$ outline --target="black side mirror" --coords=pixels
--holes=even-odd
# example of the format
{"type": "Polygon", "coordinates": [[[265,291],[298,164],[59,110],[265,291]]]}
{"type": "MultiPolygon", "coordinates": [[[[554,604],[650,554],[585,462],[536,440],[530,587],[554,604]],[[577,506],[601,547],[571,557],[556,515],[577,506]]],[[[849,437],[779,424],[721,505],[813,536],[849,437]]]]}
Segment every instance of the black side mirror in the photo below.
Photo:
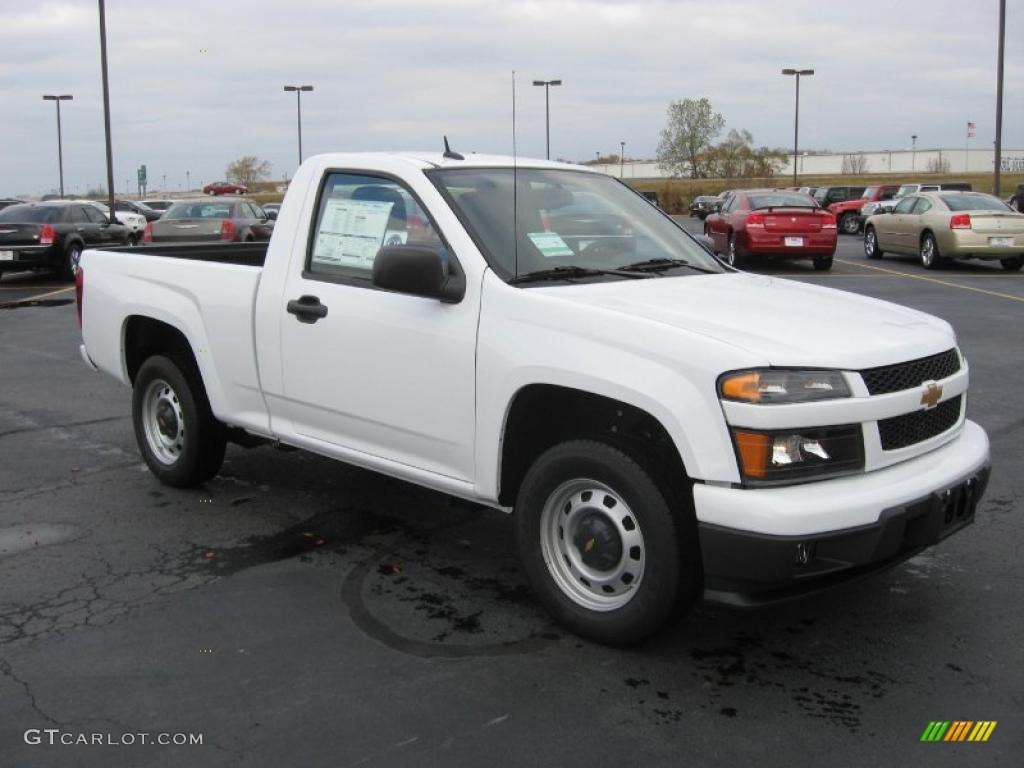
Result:
{"type": "Polygon", "coordinates": [[[277,211],[273,210],[268,210],[270,211],[265,211],[265,216],[264,221],[268,220],[268,219],[275,222],[278,216],[277,211]]]}
{"type": "Polygon", "coordinates": [[[448,254],[431,247],[408,245],[395,245],[381,248],[374,261],[372,279],[374,285],[383,289],[436,299],[446,303],[459,303],[465,295],[465,277],[452,271],[448,254]]]}

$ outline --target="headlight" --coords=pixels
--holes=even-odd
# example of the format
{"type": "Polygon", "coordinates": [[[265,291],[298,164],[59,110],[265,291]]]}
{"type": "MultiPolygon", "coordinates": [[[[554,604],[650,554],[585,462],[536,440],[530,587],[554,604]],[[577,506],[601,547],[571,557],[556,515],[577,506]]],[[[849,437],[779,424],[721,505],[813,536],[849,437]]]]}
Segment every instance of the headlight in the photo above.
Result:
{"type": "Polygon", "coordinates": [[[860,424],[825,427],[767,431],[733,428],[731,432],[742,478],[747,485],[769,485],[821,479],[856,472],[864,467],[863,439],[860,424]]]}
{"type": "Polygon", "coordinates": [[[751,403],[768,404],[797,403],[850,397],[851,393],[842,374],[832,370],[808,370],[764,369],[725,374],[719,380],[719,394],[722,399],[751,403]]]}

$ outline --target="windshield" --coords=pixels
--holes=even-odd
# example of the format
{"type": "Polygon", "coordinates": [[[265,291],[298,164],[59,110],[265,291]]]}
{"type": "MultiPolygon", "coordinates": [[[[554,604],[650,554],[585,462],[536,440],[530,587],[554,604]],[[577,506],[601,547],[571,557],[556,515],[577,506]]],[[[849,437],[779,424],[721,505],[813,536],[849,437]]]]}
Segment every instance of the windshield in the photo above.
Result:
{"type": "Polygon", "coordinates": [[[868,199],[874,197],[877,191],[878,187],[867,187],[861,195],[861,199],[868,199]]]}
{"type": "Polygon", "coordinates": [[[918,184],[912,184],[910,185],[901,185],[895,195],[893,199],[900,199],[911,193],[918,191],[918,184]]]}
{"type": "Polygon", "coordinates": [[[202,218],[232,218],[232,207],[230,203],[199,202],[176,203],[162,216],[162,220],[202,218]]]}
{"type": "Polygon", "coordinates": [[[971,194],[954,194],[944,195],[940,198],[951,211],[978,211],[982,210],[1001,211],[1005,212],[1011,210],[1008,206],[994,196],[978,193],[971,194]]]}
{"type": "Polygon", "coordinates": [[[0,211],[0,222],[25,223],[51,223],[57,221],[59,217],[59,209],[55,207],[39,207],[28,205],[12,205],[0,211]]]}
{"type": "MultiPolygon", "coordinates": [[[[670,219],[621,182],[602,174],[568,170],[526,169],[497,168],[493,169],[446,169],[427,172],[433,181],[444,193],[496,272],[506,279],[528,273],[571,266],[592,270],[620,268],[643,261],[683,260],[702,270],[725,272],[718,262],[670,219]],[[515,209],[513,213],[513,179],[515,175],[515,209]]],[[[623,275],[604,275],[605,278],[623,279],[623,275]]]]}

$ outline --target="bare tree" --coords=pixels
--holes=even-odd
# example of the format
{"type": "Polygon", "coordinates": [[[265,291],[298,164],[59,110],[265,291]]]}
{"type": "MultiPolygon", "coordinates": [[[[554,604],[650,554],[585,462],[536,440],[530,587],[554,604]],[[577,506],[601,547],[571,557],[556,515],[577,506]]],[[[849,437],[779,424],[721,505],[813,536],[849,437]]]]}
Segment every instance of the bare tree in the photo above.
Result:
{"type": "Polygon", "coordinates": [[[931,158],[928,160],[926,168],[928,173],[950,173],[950,163],[948,158],[944,158],[941,156],[931,158]]]}
{"type": "Polygon", "coordinates": [[[846,175],[857,175],[867,173],[868,169],[868,164],[866,158],[861,154],[856,154],[852,155],[844,154],[842,162],[841,174],[846,175]]]}
{"type": "Polygon", "coordinates": [[[252,187],[260,181],[268,176],[270,172],[270,163],[253,156],[244,156],[228,165],[225,172],[228,181],[248,187],[252,187]]]}

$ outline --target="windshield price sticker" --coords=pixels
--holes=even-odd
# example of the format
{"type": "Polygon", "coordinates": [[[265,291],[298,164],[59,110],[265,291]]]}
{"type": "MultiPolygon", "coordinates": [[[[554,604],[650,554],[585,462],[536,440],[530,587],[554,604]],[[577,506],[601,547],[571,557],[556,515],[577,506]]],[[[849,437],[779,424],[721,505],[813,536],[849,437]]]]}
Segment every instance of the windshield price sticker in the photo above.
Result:
{"type": "Polygon", "coordinates": [[[528,233],[529,238],[545,258],[549,258],[561,256],[573,256],[574,252],[557,233],[549,232],[540,232],[536,233],[528,233]]]}
{"type": "Polygon", "coordinates": [[[389,202],[331,198],[326,201],[325,208],[313,253],[313,260],[320,263],[353,267],[370,268],[383,242],[393,203],[389,202]]]}

